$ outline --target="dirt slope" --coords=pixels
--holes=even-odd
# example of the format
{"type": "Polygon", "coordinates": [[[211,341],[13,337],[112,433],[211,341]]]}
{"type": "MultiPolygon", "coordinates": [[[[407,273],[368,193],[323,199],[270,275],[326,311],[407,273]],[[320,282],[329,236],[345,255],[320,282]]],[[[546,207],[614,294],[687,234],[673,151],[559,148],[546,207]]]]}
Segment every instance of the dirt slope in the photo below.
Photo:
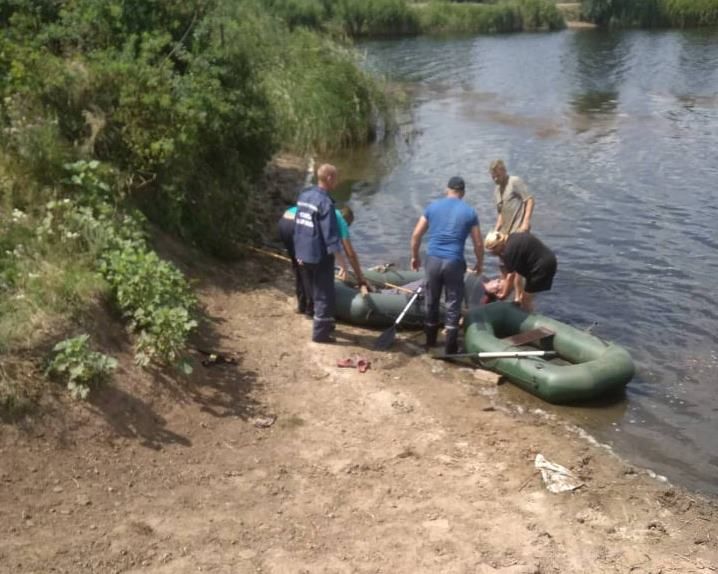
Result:
{"type": "Polygon", "coordinates": [[[165,373],[144,373],[132,366],[128,342],[113,336],[123,363],[114,386],[98,394],[90,405],[72,404],[59,397],[46,402],[44,414],[0,429],[0,572],[42,572],[269,573],[332,572],[443,573],[617,572],[652,573],[717,572],[718,553],[715,504],[652,479],[577,434],[561,421],[495,402],[495,388],[477,380],[471,372],[426,360],[411,343],[401,343],[388,355],[366,350],[378,333],[339,326],[338,345],[322,346],[309,342],[310,322],[292,313],[289,275],[281,263],[254,259],[227,267],[178,250],[174,255],[196,279],[207,317],[196,347],[238,353],[239,365],[200,366],[198,353],[193,377],[182,382],[165,373]],[[586,484],[575,493],[549,494],[532,465],[537,452],[574,470],[586,484]],[[338,358],[357,354],[368,356],[373,365],[366,374],[333,366],[338,358]]]}

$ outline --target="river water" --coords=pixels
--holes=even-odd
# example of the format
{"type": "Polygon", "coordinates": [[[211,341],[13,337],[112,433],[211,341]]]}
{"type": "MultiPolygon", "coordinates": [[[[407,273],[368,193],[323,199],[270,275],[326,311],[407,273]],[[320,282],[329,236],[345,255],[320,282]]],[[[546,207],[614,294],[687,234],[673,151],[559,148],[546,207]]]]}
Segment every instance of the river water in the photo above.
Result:
{"type": "MultiPolygon", "coordinates": [[[[408,112],[400,119],[399,135],[389,144],[380,144],[336,159],[345,180],[344,197],[356,211],[353,240],[364,263],[408,262],[410,232],[426,204],[441,193],[450,175],[462,175],[467,183],[467,200],[477,208],[484,232],[496,221],[487,164],[494,158],[505,158],[510,173],[522,176],[537,200],[532,230],[558,254],[559,269],[552,292],[538,299],[539,311],[579,327],[596,324],[593,333],[628,347],[638,368],[623,400],[584,407],[550,407],[508,384],[498,388],[505,398],[554,412],[579,425],[629,459],[690,488],[718,495],[718,116],[718,31],[582,31],[458,38],[418,38],[361,43],[367,66],[404,87],[409,96],[408,112]]],[[[489,274],[497,268],[489,256],[486,267],[489,274]]]]}

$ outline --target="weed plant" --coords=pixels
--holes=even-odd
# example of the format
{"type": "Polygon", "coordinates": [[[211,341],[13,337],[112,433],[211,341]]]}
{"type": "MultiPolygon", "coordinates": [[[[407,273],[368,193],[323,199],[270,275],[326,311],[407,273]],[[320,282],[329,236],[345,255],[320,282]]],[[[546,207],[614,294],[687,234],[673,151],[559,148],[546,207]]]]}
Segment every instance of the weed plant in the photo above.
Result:
{"type": "Polygon", "coordinates": [[[565,27],[564,19],[554,3],[546,0],[516,0],[492,4],[456,3],[435,1],[415,9],[419,19],[419,27],[422,33],[502,33],[526,30],[556,30],[565,27]]]}
{"type": "Polygon", "coordinates": [[[197,326],[192,314],[195,301],[189,285],[179,270],[171,264],[160,259],[148,246],[140,213],[116,209],[106,199],[112,196],[112,188],[102,179],[103,167],[98,161],[79,161],[65,166],[66,173],[61,190],[72,197],[48,201],[44,206],[38,206],[33,217],[15,207],[9,218],[2,217],[0,293],[0,352],[7,352],[21,345],[31,344],[39,327],[48,332],[48,325],[71,317],[94,296],[104,294],[113,299],[137,335],[136,356],[138,364],[145,366],[151,361],[178,366],[186,371],[189,367],[182,357],[188,335],[197,326]]]}
{"type": "Polygon", "coordinates": [[[300,26],[327,30],[352,37],[425,34],[470,33],[491,33],[527,30],[552,30],[564,28],[565,23],[554,2],[546,0],[504,0],[496,3],[456,2],[431,0],[419,3],[402,0],[302,0],[267,0],[261,4],[272,14],[288,23],[292,28],[300,26]]]}
{"type": "Polygon", "coordinates": [[[718,26],[718,0],[583,0],[581,7],[584,18],[601,26],[608,27],[641,27],[645,28],[664,27],[681,27],[718,26]]]}
{"type": "Polygon", "coordinates": [[[89,335],[84,334],[64,340],[56,344],[53,350],[54,354],[48,366],[47,372],[60,378],[66,383],[72,397],[76,399],[86,399],[92,388],[100,386],[107,381],[117,366],[116,359],[90,349],[89,342],[89,335]]]}

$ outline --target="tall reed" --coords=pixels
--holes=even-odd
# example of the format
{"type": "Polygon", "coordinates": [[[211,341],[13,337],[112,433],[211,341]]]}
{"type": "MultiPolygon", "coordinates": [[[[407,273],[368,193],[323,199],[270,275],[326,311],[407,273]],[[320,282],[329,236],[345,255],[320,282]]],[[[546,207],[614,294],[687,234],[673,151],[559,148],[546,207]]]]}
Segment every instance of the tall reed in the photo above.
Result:
{"type": "Polygon", "coordinates": [[[588,20],[604,27],[639,27],[643,28],[674,27],[680,28],[706,26],[718,26],[718,0],[583,0],[581,7],[582,15],[588,20]]]}

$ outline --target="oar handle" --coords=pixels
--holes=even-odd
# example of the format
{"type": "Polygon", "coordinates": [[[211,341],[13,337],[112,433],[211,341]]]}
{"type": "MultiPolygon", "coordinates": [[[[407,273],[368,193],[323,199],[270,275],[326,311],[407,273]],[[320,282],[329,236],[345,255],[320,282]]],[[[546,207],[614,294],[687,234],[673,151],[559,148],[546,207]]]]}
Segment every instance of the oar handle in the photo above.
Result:
{"type": "Polygon", "coordinates": [[[411,307],[423,289],[420,285],[417,289],[412,296],[409,302],[406,306],[402,311],[396,320],[394,324],[398,326],[405,315],[411,307]]]}
{"type": "Polygon", "coordinates": [[[555,351],[503,351],[499,352],[480,352],[473,354],[480,359],[507,358],[535,357],[550,356],[556,355],[555,351]]]}
{"type": "Polygon", "coordinates": [[[270,251],[266,249],[256,247],[252,245],[247,244],[243,244],[242,247],[259,254],[271,257],[287,262],[291,262],[290,258],[281,254],[270,251]]]}
{"type": "Polygon", "coordinates": [[[375,283],[377,283],[389,288],[403,292],[408,293],[415,293],[411,289],[401,286],[386,282],[372,281],[370,279],[370,282],[375,283]]]}
{"type": "MultiPolygon", "coordinates": [[[[379,280],[367,279],[368,282],[373,284],[378,285],[403,292],[407,293],[415,293],[412,289],[391,283],[379,280]]],[[[348,269],[347,273],[352,276],[355,276],[354,272],[348,269]]]]}

